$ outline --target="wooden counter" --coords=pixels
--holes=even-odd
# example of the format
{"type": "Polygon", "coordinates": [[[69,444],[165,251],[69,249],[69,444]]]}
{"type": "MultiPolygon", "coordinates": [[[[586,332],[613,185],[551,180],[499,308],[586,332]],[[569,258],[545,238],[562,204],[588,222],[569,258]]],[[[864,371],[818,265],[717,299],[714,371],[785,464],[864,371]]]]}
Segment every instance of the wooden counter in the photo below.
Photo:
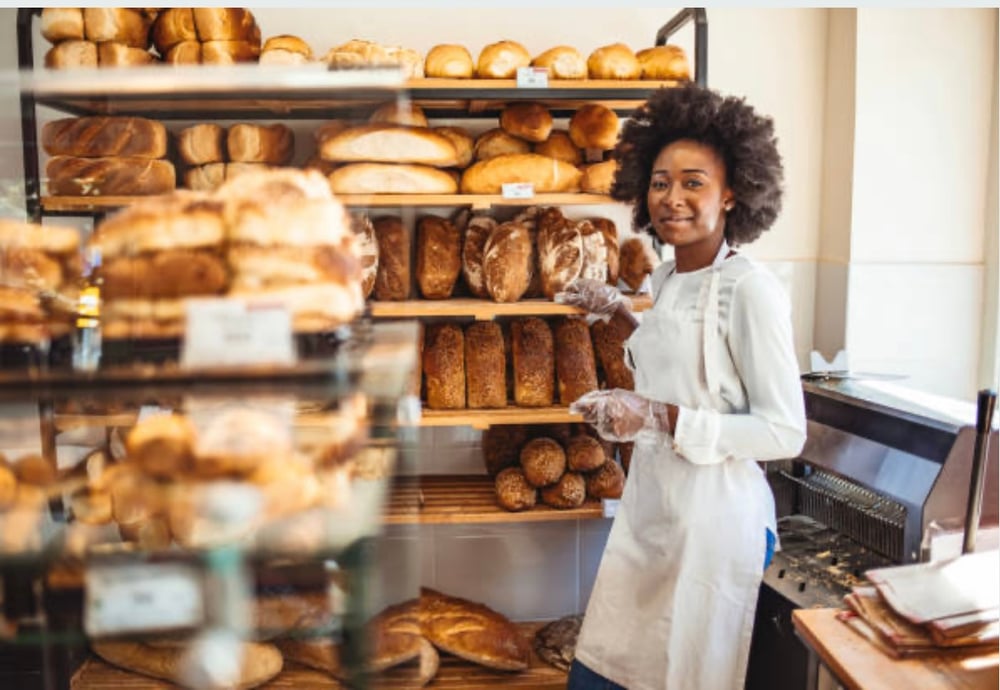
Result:
{"type": "Polygon", "coordinates": [[[843,685],[850,690],[996,690],[1000,684],[1000,653],[970,657],[937,656],[900,660],[891,659],[836,618],[837,609],[798,609],[793,612],[792,621],[799,634],[843,685]]]}

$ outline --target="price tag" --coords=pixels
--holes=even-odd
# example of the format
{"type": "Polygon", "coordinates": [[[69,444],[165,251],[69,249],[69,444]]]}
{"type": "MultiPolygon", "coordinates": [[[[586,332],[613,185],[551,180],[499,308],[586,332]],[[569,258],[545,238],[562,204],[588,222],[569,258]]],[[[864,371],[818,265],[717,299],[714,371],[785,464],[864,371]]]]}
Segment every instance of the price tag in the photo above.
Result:
{"type": "Polygon", "coordinates": [[[530,199],[534,197],[534,189],[532,183],[522,182],[516,183],[502,183],[502,197],[505,199],[530,199]]]}
{"type": "Polygon", "coordinates": [[[603,517],[608,518],[613,518],[616,514],[621,501],[618,499],[602,499],[602,505],[603,517]]]}
{"type": "Polygon", "coordinates": [[[548,88],[548,69],[543,67],[529,67],[520,67],[517,69],[516,84],[518,88],[548,88]]]}
{"type": "Polygon", "coordinates": [[[181,365],[188,368],[201,367],[264,364],[290,365],[295,361],[294,345],[290,313],[283,304],[227,298],[186,300],[186,331],[182,350],[181,365]]]}
{"type": "Polygon", "coordinates": [[[171,414],[172,410],[169,408],[165,408],[154,405],[142,405],[139,410],[136,422],[139,423],[151,417],[171,414]]]}
{"type": "Polygon", "coordinates": [[[118,563],[111,565],[90,566],[86,572],[84,626],[87,633],[93,636],[150,631],[161,631],[200,626],[204,620],[204,603],[198,571],[194,566],[179,563],[139,564],[118,563]]]}

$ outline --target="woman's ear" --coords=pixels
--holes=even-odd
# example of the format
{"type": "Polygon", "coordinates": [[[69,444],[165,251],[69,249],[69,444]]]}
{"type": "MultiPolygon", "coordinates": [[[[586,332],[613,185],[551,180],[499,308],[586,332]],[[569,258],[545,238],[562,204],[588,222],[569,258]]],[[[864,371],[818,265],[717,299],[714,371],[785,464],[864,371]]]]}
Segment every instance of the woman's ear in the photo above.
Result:
{"type": "Polygon", "coordinates": [[[734,196],[731,190],[727,189],[723,192],[722,198],[723,204],[723,209],[727,212],[731,211],[735,205],[735,201],[734,196]]]}

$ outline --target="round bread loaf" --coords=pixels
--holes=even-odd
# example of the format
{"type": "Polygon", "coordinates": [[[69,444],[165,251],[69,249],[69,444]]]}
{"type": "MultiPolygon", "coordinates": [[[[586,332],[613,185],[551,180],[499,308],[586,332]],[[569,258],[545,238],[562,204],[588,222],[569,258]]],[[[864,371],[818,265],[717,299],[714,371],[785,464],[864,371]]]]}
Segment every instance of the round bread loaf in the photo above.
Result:
{"type": "Polygon", "coordinates": [[[443,126],[441,127],[434,127],[432,131],[449,139],[456,149],[456,167],[461,168],[467,167],[473,161],[474,143],[474,139],[465,128],[454,126],[443,126]]]}
{"type": "Polygon", "coordinates": [[[522,425],[496,425],[490,427],[483,432],[481,443],[484,462],[487,471],[490,476],[495,476],[508,467],[519,467],[519,456],[520,450],[528,438],[527,428],[522,425]]]}
{"type": "Polygon", "coordinates": [[[646,276],[654,270],[656,258],[651,247],[641,237],[631,237],[621,244],[619,257],[620,265],[620,279],[624,282],[634,291],[639,289],[646,276]]]}
{"type": "Polygon", "coordinates": [[[391,101],[378,107],[369,118],[369,123],[387,123],[399,125],[418,127],[428,127],[428,122],[421,107],[413,103],[404,104],[397,101],[391,101]]]}
{"type": "Polygon", "coordinates": [[[625,475],[621,467],[615,461],[609,460],[594,472],[587,476],[586,483],[586,492],[588,496],[598,499],[609,498],[620,498],[624,489],[625,475]]]}
{"type": "Polygon", "coordinates": [[[679,46],[671,45],[664,45],[641,50],[635,55],[640,65],[642,79],[661,80],[690,81],[691,77],[689,64],[685,52],[679,46]]]}
{"type": "Polygon", "coordinates": [[[533,439],[523,446],[520,453],[520,463],[526,479],[533,487],[544,487],[556,483],[564,473],[566,469],[566,455],[561,445],[553,439],[544,437],[533,439]]]}
{"type": "Polygon", "coordinates": [[[31,454],[22,457],[14,465],[14,471],[19,482],[36,486],[47,486],[54,483],[57,479],[58,475],[55,465],[40,454],[31,454]]]}
{"type": "Polygon", "coordinates": [[[537,154],[564,161],[573,165],[579,165],[583,159],[580,149],[575,146],[567,131],[563,130],[553,130],[547,139],[534,145],[533,152],[537,154]]]}
{"type": "Polygon", "coordinates": [[[536,143],[546,141],[552,129],[553,119],[547,107],[539,103],[529,102],[518,102],[506,106],[500,114],[499,122],[502,129],[512,135],[525,140],[536,143]]]}
{"type": "Polygon", "coordinates": [[[432,47],[425,58],[424,71],[426,78],[460,78],[464,79],[471,78],[474,73],[474,66],[471,54],[464,46],[456,44],[443,44],[432,47]]]}
{"type": "Polygon", "coordinates": [[[560,45],[545,51],[534,58],[530,64],[534,66],[548,68],[549,76],[554,79],[586,79],[588,71],[586,62],[581,53],[575,47],[560,45]]]}
{"type": "Polygon", "coordinates": [[[481,78],[504,79],[511,79],[515,77],[518,68],[530,65],[531,57],[526,48],[518,42],[508,40],[504,40],[484,46],[477,61],[477,76],[481,78]]]}
{"type": "Polygon", "coordinates": [[[537,489],[528,482],[522,469],[518,467],[508,467],[498,474],[495,481],[496,494],[499,505],[509,511],[521,511],[533,507],[537,501],[537,489]]]}
{"type": "Polygon", "coordinates": [[[586,498],[586,483],[582,475],[574,472],[566,472],[555,484],[541,489],[541,497],[544,504],[559,509],[569,509],[576,508],[582,505],[586,498]]]}
{"type": "Polygon", "coordinates": [[[588,72],[591,79],[629,80],[638,79],[641,73],[641,68],[638,60],[630,48],[623,43],[616,43],[598,48],[589,55],[587,62],[588,72]]]}
{"type": "Polygon", "coordinates": [[[579,434],[570,438],[566,447],[567,463],[569,470],[577,472],[591,472],[601,467],[608,459],[602,446],[598,440],[586,434],[579,434]]]}
{"type": "Polygon", "coordinates": [[[531,149],[530,143],[512,135],[500,128],[495,128],[482,133],[476,138],[474,148],[474,159],[478,161],[487,160],[501,155],[529,153],[531,149]]]}
{"type": "Polygon", "coordinates": [[[613,159],[589,165],[584,168],[580,184],[582,192],[594,194],[609,194],[611,190],[618,167],[617,161],[613,159]]]}
{"type": "Polygon", "coordinates": [[[613,149],[618,139],[619,127],[619,118],[615,112],[600,104],[585,104],[574,113],[569,124],[569,134],[573,144],[582,149],[607,150],[613,149]]]}

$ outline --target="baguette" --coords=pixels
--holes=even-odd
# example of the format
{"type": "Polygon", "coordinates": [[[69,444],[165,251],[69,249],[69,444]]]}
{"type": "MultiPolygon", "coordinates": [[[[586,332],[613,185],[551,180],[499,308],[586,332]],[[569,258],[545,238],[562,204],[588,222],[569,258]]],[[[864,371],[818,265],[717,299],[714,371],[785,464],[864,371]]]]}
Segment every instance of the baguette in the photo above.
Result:
{"type": "Polygon", "coordinates": [[[461,192],[469,194],[501,194],[503,183],[529,183],[533,185],[535,193],[578,192],[581,174],[578,169],[566,162],[531,153],[502,155],[491,159],[477,162],[465,170],[461,178],[461,192]]]}
{"type": "Polygon", "coordinates": [[[350,162],[390,162],[421,164],[439,167],[455,166],[459,160],[455,147],[447,137],[425,128],[378,123],[372,123],[350,128],[326,138],[319,143],[319,154],[324,160],[350,162]]]}
{"type": "Polygon", "coordinates": [[[47,122],[42,129],[42,145],[45,152],[52,156],[104,157],[115,156],[156,159],[165,157],[167,150],[167,132],[163,124],[157,121],[136,117],[116,117],[94,116],[90,117],[68,118],[47,122]]]}
{"type": "Polygon", "coordinates": [[[226,140],[229,159],[238,162],[251,162],[284,165],[290,162],[294,149],[294,135],[288,127],[282,124],[275,124],[268,126],[249,124],[235,124],[229,128],[226,140]]]}
{"type": "Polygon", "coordinates": [[[454,194],[457,190],[458,186],[454,177],[446,172],[429,166],[385,163],[354,163],[337,168],[328,177],[332,191],[336,194],[373,194],[386,193],[405,194],[409,193],[420,194],[454,194]]]}
{"type": "Polygon", "coordinates": [[[46,167],[49,193],[53,195],[80,196],[113,195],[155,195],[172,191],[176,185],[175,167],[168,161],[134,157],[115,157],[85,158],[59,155],[51,158],[46,167]]]}

